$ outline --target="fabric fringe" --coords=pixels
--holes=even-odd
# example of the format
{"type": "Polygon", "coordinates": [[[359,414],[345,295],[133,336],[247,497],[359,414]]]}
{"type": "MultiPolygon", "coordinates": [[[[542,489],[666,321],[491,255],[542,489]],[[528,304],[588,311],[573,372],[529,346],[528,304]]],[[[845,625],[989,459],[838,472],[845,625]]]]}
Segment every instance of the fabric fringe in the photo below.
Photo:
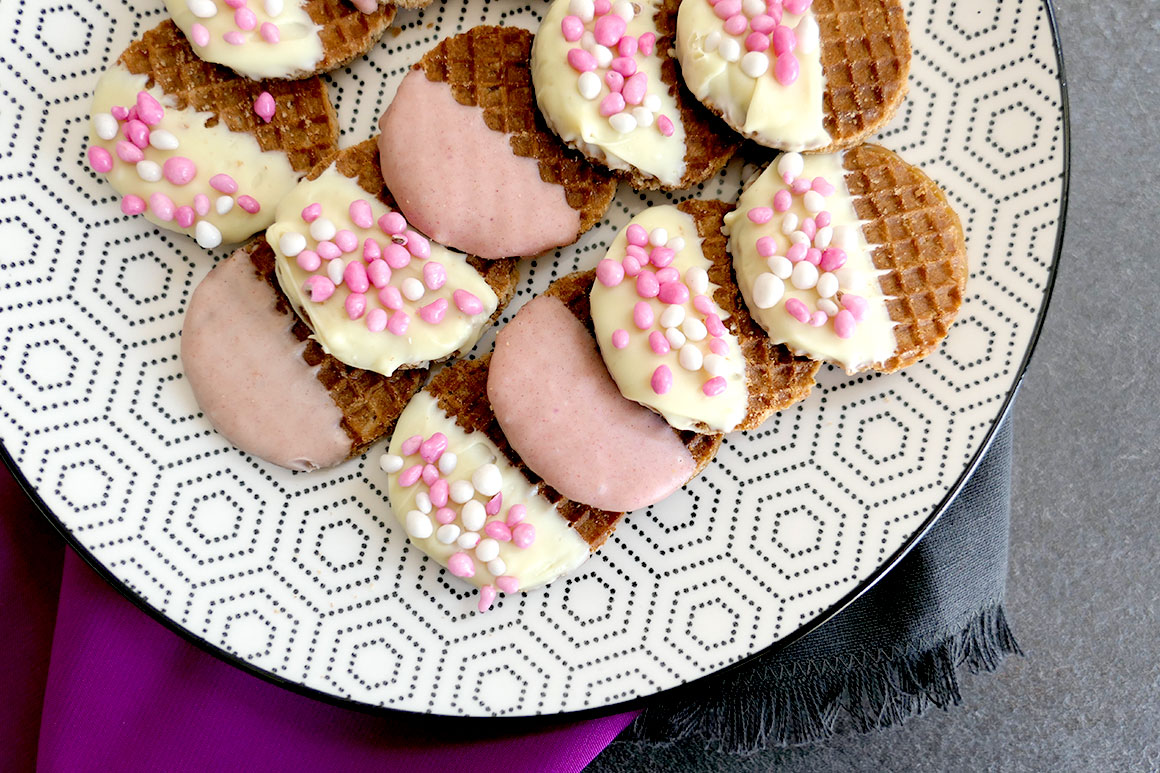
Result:
{"type": "Polygon", "coordinates": [[[1009,654],[1023,655],[1008,625],[1001,603],[980,611],[959,633],[948,636],[927,650],[876,650],[859,659],[840,658],[779,662],[778,655],[761,657],[737,671],[723,675],[701,692],[684,693],[647,707],[618,741],[650,746],[697,740],[716,751],[748,756],[774,746],[784,747],[818,743],[833,735],[840,717],[847,716],[861,733],[898,724],[934,705],[943,709],[961,702],[957,669],[965,666],[970,672],[993,671],[1009,654]]]}

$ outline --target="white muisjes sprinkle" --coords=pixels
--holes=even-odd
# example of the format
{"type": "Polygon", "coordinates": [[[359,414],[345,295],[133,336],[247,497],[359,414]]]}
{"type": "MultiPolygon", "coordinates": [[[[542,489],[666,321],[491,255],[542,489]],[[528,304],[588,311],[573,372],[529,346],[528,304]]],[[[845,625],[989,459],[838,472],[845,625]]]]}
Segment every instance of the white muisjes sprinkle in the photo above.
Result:
{"type": "Polygon", "coordinates": [[[814,246],[823,249],[827,248],[832,242],[834,232],[832,226],[826,226],[819,229],[816,233],[814,239],[814,246]]]}
{"type": "Polygon", "coordinates": [[[791,277],[791,284],[796,288],[802,290],[814,288],[819,278],[817,267],[807,261],[803,260],[798,262],[794,267],[791,277]]]}
{"type": "Polygon", "coordinates": [[[487,562],[487,569],[495,577],[503,576],[506,572],[507,568],[506,563],[499,557],[487,562]]]}
{"type": "Polygon", "coordinates": [[[136,171],[141,180],[148,182],[157,182],[161,180],[162,176],[162,169],[160,165],[153,161],[145,159],[136,163],[136,171]]]}
{"type": "Polygon", "coordinates": [[[666,246],[674,251],[674,253],[679,253],[686,245],[685,238],[678,236],[670,238],[666,245],[666,246]]]}
{"type": "Polygon", "coordinates": [[[634,131],[637,127],[637,120],[629,112],[620,112],[609,117],[609,122],[613,129],[621,134],[626,134],[634,131]]]}
{"type": "Polygon", "coordinates": [[[754,304],[758,309],[769,309],[776,305],[784,295],[785,288],[783,280],[768,272],[762,272],[755,280],[752,289],[754,304]]]}
{"type": "Polygon", "coordinates": [[[708,291],[709,282],[707,273],[703,268],[697,267],[692,267],[687,269],[684,276],[684,280],[691,293],[696,294],[703,294],[708,291]]]}
{"type": "Polygon", "coordinates": [[[839,307],[834,301],[827,298],[822,298],[817,303],[817,308],[832,317],[837,315],[839,311],[839,307]]]}
{"type": "Polygon", "coordinates": [[[598,66],[602,68],[608,68],[614,57],[611,50],[607,47],[599,44],[594,47],[593,53],[596,59],[598,66]]]}
{"type": "Polygon", "coordinates": [[[818,49],[820,42],[820,31],[817,23],[815,19],[812,15],[806,15],[800,19],[795,28],[797,43],[797,49],[804,54],[810,54],[818,49]]]}
{"type": "Polygon", "coordinates": [[[187,6],[192,14],[199,19],[206,19],[214,17],[218,11],[216,4],[211,0],[187,0],[187,6]]]}
{"type": "Polygon", "coordinates": [[[451,483],[449,487],[449,496],[452,501],[459,504],[466,503],[474,497],[475,489],[469,480],[456,480],[451,483]]]}
{"type": "Polygon", "coordinates": [[[441,474],[448,477],[456,468],[458,459],[456,453],[445,451],[440,457],[437,465],[441,474]]]}
{"type": "Polygon", "coordinates": [[[808,235],[799,230],[794,232],[789,235],[791,243],[796,244],[800,243],[807,247],[811,246],[811,240],[808,235]]]}
{"type": "Polygon", "coordinates": [[[499,554],[499,543],[495,539],[485,538],[480,541],[476,547],[475,552],[478,559],[485,563],[489,562],[497,558],[499,554]]]}
{"type": "Polygon", "coordinates": [[[215,202],[215,211],[220,215],[225,215],[233,208],[235,201],[233,197],[228,195],[224,195],[217,198],[215,202]]]}
{"type": "Polygon", "coordinates": [[[285,257],[294,258],[305,249],[307,244],[305,236],[300,233],[294,231],[290,231],[283,234],[279,239],[279,250],[285,257]]]}
{"type": "Polygon", "coordinates": [[[435,535],[438,542],[445,545],[449,545],[455,542],[460,535],[460,527],[454,524],[443,524],[436,530],[435,535]]]}
{"type": "Polygon", "coordinates": [[[703,46],[705,52],[710,53],[717,50],[722,40],[722,36],[720,30],[712,30],[705,38],[703,46]]]}
{"type": "Polygon", "coordinates": [[[480,542],[480,536],[477,532],[467,531],[460,534],[456,541],[457,545],[465,550],[469,550],[475,547],[480,542]]]}
{"type": "Polygon", "coordinates": [[[660,324],[662,328],[674,328],[679,326],[684,321],[686,314],[684,307],[677,304],[668,305],[660,317],[660,324]]]}
{"type": "Polygon", "coordinates": [[[284,6],[283,0],[264,0],[264,7],[268,15],[272,17],[276,17],[282,13],[284,6]]]}
{"type": "Polygon", "coordinates": [[[482,529],[486,521],[487,515],[483,504],[475,499],[473,499],[463,504],[460,515],[463,526],[467,531],[477,532],[482,529]]]}
{"type": "Polygon", "coordinates": [[[594,72],[591,71],[580,74],[577,81],[577,88],[582,97],[588,100],[594,100],[599,96],[602,87],[600,77],[594,72]]]}
{"type": "Polygon", "coordinates": [[[206,249],[212,249],[218,247],[222,242],[222,234],[213,224],[205,220],[200,220],[195,227],[195,239],[200,246],[206,249]]]}
{"type": "Polygon", "coordinates": [[[586,30],[582,35],[580,42],[581,47],[589,52],[593,52],[597,44],[596,43],[594,33],[591,31],[586,30]]]}
{"type": "Polygon", "coordinates": [[[783,178],[787,176],[791,179],[795,179],[801,175],[804,170],[804,159],[800,153],[793,152],[789,152],[781,155],[778,160],[777,165],[777,171],[783,178]]]}
{"type": "Polygon", "coordinates": [[[704,357],[703,366],[706,372],[713,377],[722,376],[728,371],[728,364],[724,357],[723,357],[712,352],[704,357]]]}
{"type": "Polygon", "coordinates": [[[406,514],[405,524],[406,530],[409,536],[418,539],[425,539],[430,537],[434,532],[433,525],[430,518],[425,514],[417,510],[411,510],[406,514]]]}
{"type": "Polygon", "coordinates": [[[783,234],[788,236],[798,229],[799,219],[796,213],[788,212],[781,219],[780,229],[783,234]]]}
{"type": "Polygon", "coordinates": [[[340,257],[330,261],[327,267],[327,274],[331,281],[337,286],[343,283],[346,264],[340,257]]]}
{"type": "Polygon", "coordinates": [[[119,122],[109,113],[99,113],[93,116],[93,122],[97,136],[105,140],[111,140],[115,138],[119,132],[119,122]]]}
{"type": "Polygon", "coordinates": [[[385,473],[392,474],[401,470],[404,464],[404,459],[400,456],[392,454],[382,454],[379,460],[379,466],[385,473]]]}
{"type": "Polygon", "coordinates": [[[803,204],[808,212],[814,213],[821,212],[825,207],[825,199],[821,194],[814,190],[808,190],[803,197],[803,204]]]}
{"type": "Polygon", "coordinates": [[[661,99],[656,93],[651,93],[646,95],[641,104],[647,109],[654,113],[659,112],[662,106],[661,99]]]}
{"type": "Polygon", "coordinates": [[[337,229],[333,222],[326,218],[320,217],[310,224],[309,230],[310,234],[316,241],[320,241],[332,239],[337,234],[337,229]]]}
{"type": "Polygon", "coordinates": [[[591,22],[594,16],[594,4],[593,0],[570,0],[569,7],[571,15],[578,16],[583,22],[591,22]]]}
{"type": "Polygon", "coordinates": [[[769,269],[776,277],[783,280],[788,279],[792,274],[793,268],[793,264],[789,259],[784,256],[772,256],[765,261],[769,269]]]}
{"type": "Polygon", "coordinates": [[[667,230],[662,227],[656,227],[649,234],[649,244],[654,247],[665,246],[668,241],[668,235],[667,230]]]}
{"type": "Polygon", "coordinates": [[[764,0],[743,0],[742,8],[746,16],[750,18],[766,13],[766,5],[764,0]]]}
{"type": "Polygon", "coordinates": [[[705,324],[699,320],[693,317],[687,317],[682,326],[681,330],[688,339],[692,341],[701,341],[707,336],[707,330],[705,324]]]}
{"type": "Polygon", "coordinates": [[[429,514],[432,509],[432,503],[428,493],[420,491],[416,495],[415,500],[417,509],[425,514],[429,514]]]}
{"type": "Polygon", "coordinates": [[[758,78],[765,74],[769,69],[769,58],[766,54],[756,51],[750,51],[743,56],[740,61],[740,68],[744,74],[752,78],[758,78]]]}
{"type": "Polygon", "coordinates": [[[637,106],[632,109],[632,115],[636,121],[637,125],[644,128],[650,127],[654,122],[654,114],[649,110],[642,106],[637,106]]]}
{"type": "Polygon", "coordinates": [[[503,484],[502,474],[495,464],[490,463],[479,466],[473,473],[471,480],[476,490],[485,497],[491,497],[500,492],[503,484]]]}
{"type": "Polygon", "coordinates": [[[737,62],[741,57],[741,47],[737,40],[731,37],[727,37],[722,39],[718,47],[718,52],[723,59],[728,62],[737,62]]]}
{"type": "Polygon", "coordinates": [[[816,283],[816,288],[819,295],[823,298],[831,298],[839,291],[839,281],[835,274],[828,272],[824,272],[819,277],[816,283]]]}
{"type": "Polygon", "coordinates": [[[179,142],[176,136],[167,130],[159,129],[153,129],[149,135],[149,142],[151,146],[159,150],[176,150],[179,146],[179,142]]]}
{"type": "Polygon", "coordinates": [[[689,371],[696,371],[700,370],[703,364],[703,355],[700,349],[692,344],[686,344],[680,348],[678,357],[681,367],[689,371]]]}
{"type": "Polygon", "coordinates": [[[425,293],[425,288],[422,281],[415,277],[408,277],[401,282],[401,290],[404,297],[412,301],[417,301],[422,298],[425,293]]]}
{"type": "Polygon", "coordinates": [[[611,12],[616,15],[619,16],[627,22],[631,21],[635,15],[635,11],[632,4],[626,0],[618,0],[612,5],[611,12]]]}
{"type": "Polygon", "coordinates": [[[678,350],[685,345],[687,338],[678,328],[673,327],[665,329],[664,334],[672,349],[678,350]]]}

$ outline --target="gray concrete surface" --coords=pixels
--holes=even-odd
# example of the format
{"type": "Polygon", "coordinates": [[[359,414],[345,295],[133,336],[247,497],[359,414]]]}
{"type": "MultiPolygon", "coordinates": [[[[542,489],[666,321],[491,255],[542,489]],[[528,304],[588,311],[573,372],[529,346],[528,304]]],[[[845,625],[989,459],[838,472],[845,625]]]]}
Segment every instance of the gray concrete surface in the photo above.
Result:
{"type": "MultiPolygon", "coordinates": [[[[774,752],[741,761],[684,746],[618,764],[615,770],[858,771],[1158,771],[1160,765],[1160,297],[1160,1],[1130,0],[1099,4],[1060,0],[1057,6],[1070,93],[1072,140],[1071,194],[1062,265],[1044,332],[1014,411],[1015,463],[1008,612],[1026,657],[1009,659],[996,673],[964,677],[962,705],[916,718],[902,727],[867,736],[844,735],[819,748],[774,752]]],[[[612,770],[598,758],[589,771],[612,770]]]]}

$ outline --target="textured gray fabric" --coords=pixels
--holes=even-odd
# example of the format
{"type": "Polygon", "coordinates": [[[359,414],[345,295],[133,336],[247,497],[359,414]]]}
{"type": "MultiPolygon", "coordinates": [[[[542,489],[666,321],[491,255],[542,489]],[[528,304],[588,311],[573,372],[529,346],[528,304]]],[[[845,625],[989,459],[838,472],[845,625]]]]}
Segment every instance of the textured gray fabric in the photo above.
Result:
{"type": "Polygon", "coordinates": [[[995,675],[962,675],[963,706],[930,713],[878,734],[839,734],[824,745],[739,758],[707,752],[697,742],[621,757],[614,766],[602,755],[589,770],[760,771],[1160,771],[1160,530],[1156,515],[1160,495],[1160,411],[1157,407],[1160,266],[1156,242],[1160,227],[1160,4],[1154,0],[1123,0],[1099,5],[1063,0],[1057,6],[1068,77],[1072,118],[1072,170],[1070,204],[1063,259],[1046,325],[1015,410],[1013,497],[1007,611],[1027,657],[1009,659],[995,675]]]}

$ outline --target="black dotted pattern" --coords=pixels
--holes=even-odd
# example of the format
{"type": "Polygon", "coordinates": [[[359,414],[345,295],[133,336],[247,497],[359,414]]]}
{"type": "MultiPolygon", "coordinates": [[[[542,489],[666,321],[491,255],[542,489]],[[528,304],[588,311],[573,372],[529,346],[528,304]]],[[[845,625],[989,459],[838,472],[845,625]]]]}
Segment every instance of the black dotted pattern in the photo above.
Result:
{"type": "MultiPolygon", "coordinates": [[[[823,368],[815,394],[754,432],[731,436],[705,476],[657,507],[631,515],[593,562],[544,590],[500,599],[491,613],[477,615],[475,593],[408,545],[384,502],[384,476],[375,463],[380,449],[329,472],[296,475],[252,459],[229,446],[203,419],[182,376],[178,350],[181,319],[193,288],[226,249],[207,255],[188,239],[121,215],[114,194],[85,164],[88,97],[99,74],[132,39],[165,17],[161,7],[105,0],[17,0],[0,4],[0,246],[0,440],[71,535],[140,597],[196,636],[285,679],[356,701],[426,712],[471,715],[552,713],[622,702],[704,676],[793,632],[864,582],[909,537],[961,476],[1012,390],[1050,279],[1062,184],[1062,106],[1048,16],[1034,0],[986,3],[914,0],[908,13],[915,53],[909,100],[879,141],[920,165],[945,187],[968,229],[972,274],[960,318],[940,352],[900,374],[851,376],[823,368]]],[[[443,1],[422,12],[401,11],[398,25],[370,55],[328,78],[347,146],[369,137],[407,67],[442,37],[484,22],[535,27],[543,3],[443,1]]],[[[735,199],[740,181],[764,160],[755,150],[697,189],[671,197],[622,189],[606,219],[576,245],[524,263],[518,297],[503,318],[562,274],[594,266],[628,217],[651,204],[692,197],[735,199]]],[[[489,332],[475,352],[489,351],[495,334],[489,332]]]]}

